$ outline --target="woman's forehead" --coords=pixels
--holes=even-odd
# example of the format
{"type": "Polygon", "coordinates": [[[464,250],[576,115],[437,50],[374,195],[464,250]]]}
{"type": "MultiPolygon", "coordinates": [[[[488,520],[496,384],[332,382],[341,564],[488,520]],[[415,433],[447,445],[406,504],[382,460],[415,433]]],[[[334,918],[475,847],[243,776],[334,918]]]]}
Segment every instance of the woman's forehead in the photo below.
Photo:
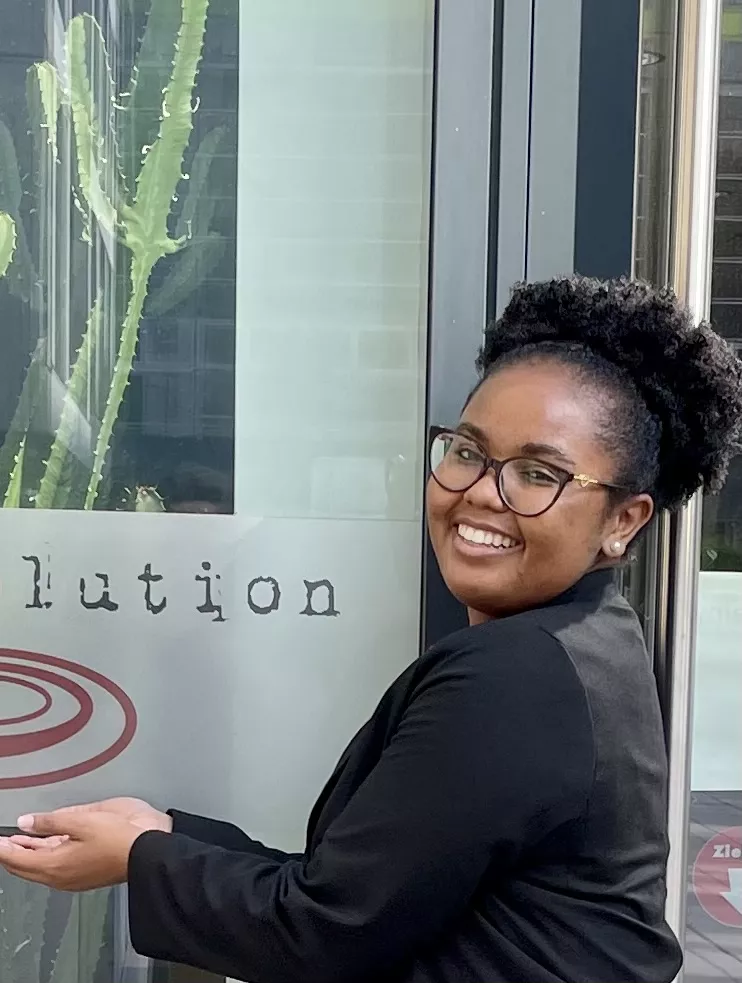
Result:
{"type": "Polygon", "coordinates": [[[537,364],[508,366],[487,379],[475,393],[462,414],[462,421],[475,429],[492,453],[510,454],[519,452],[525,445],[547,444],[560,449],[564,455],[574,459],[575,454],[600,453],[599,443],[596,439],[597,402],[595,394],[577,385],[574,373],[557,366],[537,364]]]}

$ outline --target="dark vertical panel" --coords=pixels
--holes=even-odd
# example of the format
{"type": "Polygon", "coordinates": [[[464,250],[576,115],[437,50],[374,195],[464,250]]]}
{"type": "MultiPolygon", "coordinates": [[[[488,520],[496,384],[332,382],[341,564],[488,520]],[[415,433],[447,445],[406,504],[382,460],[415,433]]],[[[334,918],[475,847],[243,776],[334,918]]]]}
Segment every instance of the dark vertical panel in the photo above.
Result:
{"type": "Polygon", "coordinates": [[[425,600],[422,645],[423,651],[441,639],[467,625],[467,616],[465,608],[451,595],[442,578],[429,538],[426,533],[425,539],[424,568],[425,585],[424,596],[425,600]]]}
{"type": "Polygon", "coordinates": [[[502,59],[501,55],[504,36],[504,0],[494,0],[493,49],[492,98],[490,157],[489,236],[486,314],[487,323],[497,315],[497,279],[499,211],[500,160],[501,139],[500,108],[503,96],[502,59]]]}
{"type": "Polygon", "coordinates": [[[583,0],[575,232],[575,268],[580,274],[605,277],[629,274],[632,262],[632,246],[637,87],[640,44],[640,0],[583,0]]]}
{"type": "MultiPolygon", "coordinates": [[[[456,421],[462,404],[475,379],[474,364],[492,299],[488,289],[488,253],[492,229],[492,205],[491,156],[500,137],[493,136],[493,121],[499,108],[499,99],[493,98],[493,90],[499,90],[500,56],[494,45],[499,44],[500,0],[437,0],[434,135],[427,389],[427,419],[430,424],[450,424],[456,421]]],[[[422,588],[421,642],[423,649],[465,623],[465,612],[447,591],[425,532],[422,544],[422,588]]]]}

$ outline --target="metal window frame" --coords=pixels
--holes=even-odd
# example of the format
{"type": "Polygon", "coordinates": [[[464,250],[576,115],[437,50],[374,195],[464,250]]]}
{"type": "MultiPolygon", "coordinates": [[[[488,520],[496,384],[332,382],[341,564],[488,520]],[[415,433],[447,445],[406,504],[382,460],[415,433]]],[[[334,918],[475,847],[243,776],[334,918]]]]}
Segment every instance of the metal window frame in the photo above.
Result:
{"type": "Polygon", "coordinates": [[[491,0],[438,0],[436,20],[433,155],[430,265],[428,375],[427,405],[428,421],[443,425],[456,421],[467,392],[474,380],[474,361],[488,316],[488,283],[491,217],[493,210],[491,173],[494,126],[495,50],[499,5],[491,0]]]}
{"type": "MultiPolygon", "coordinates": [[[[493,303],[490,273],[495,242],[492,231],[497,221],[496,173],[500,132],[497,116],[500,105],[500,53],[502,33],[502,0],[438,0],[436,12],[434,105],[428,351],[426,403],[426,426],[456,424],[463,404],[476,379],[474,362],[493,303]]],[[[424,528],[422,547],[421,649],[465,622],[465,613],[444,586],[424,528]]]]}
{"type": "Polygon", "coordinates": [[[572,273],[575,269],[575,255],[578,207],[578,163],[581,139],[586,135],[580,132],[583,70],[582,43],[583,10],[588,0],[535,0],[533,8],[531,86],[530,152],[528,182],[526,279],[535,281],[572,273]]]}
{"type": "MultiPolygon", "coordinates": [[[[708,318],[710,310],[714,215],[722,0],[682,0],[680,7],[674,176],[673,183],[670,281],[678,296],[688,305],[697,321],[708,318]]],[[[670,559],[670,576],[666,615],[668,628],[665,647],[656,652],[656,670],[666,729],[670,769],[668,821],[670,848],[667,883],[667,919],[682,943],[685,932],[688,865],[688,834],[690,815],[693,691],[696,645],[702,498],[699,492],[683,511],[662,526],[659,550],[670,559]]]]}

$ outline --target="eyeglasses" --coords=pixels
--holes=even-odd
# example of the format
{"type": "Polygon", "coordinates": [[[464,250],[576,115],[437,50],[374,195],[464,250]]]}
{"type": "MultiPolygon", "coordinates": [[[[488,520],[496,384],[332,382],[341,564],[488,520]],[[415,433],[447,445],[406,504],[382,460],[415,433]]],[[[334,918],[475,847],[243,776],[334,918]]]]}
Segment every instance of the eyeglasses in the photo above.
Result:
{"type": "Polygon", "coordinates": [[[581,488],[598,487],[618,489],[622,486],[601,481],[584,474],[574,474],[554,465],[533,458],[517,457],[502,461],[488,457],[478,443],[466,435],[439,428],[433,428],[429,461],[431,475],[440,486],[449,492],[465,492],[479,482],[491,468],[494,473],[501,501],[515,514],[525,517],[536,517],[542,515],[554,505],[570,482],[576,482],[581,488]]]}

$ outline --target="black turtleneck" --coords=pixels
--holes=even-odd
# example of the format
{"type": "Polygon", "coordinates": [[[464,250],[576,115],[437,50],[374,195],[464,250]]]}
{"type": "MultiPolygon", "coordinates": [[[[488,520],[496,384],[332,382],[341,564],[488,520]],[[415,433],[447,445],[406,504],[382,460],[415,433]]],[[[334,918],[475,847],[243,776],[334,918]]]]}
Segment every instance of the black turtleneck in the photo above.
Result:
{"type": "Polygon", "coordinates": [[[129,868],[130,921],[134,948],[146,955],[260,983],[671,983],[680,968],[680,948],[664,920],[666,841],[666,761],[656,692],[638,621],[614,587],[611,571],[598,571],[546,607],[458,632],[432,648],[391,686],[373,716],[349,746],[311,814],[305,853],[292,856],[267,848],[230,825],[174,812],[174,834],[146,833],[135,842],[129,868]]]}

